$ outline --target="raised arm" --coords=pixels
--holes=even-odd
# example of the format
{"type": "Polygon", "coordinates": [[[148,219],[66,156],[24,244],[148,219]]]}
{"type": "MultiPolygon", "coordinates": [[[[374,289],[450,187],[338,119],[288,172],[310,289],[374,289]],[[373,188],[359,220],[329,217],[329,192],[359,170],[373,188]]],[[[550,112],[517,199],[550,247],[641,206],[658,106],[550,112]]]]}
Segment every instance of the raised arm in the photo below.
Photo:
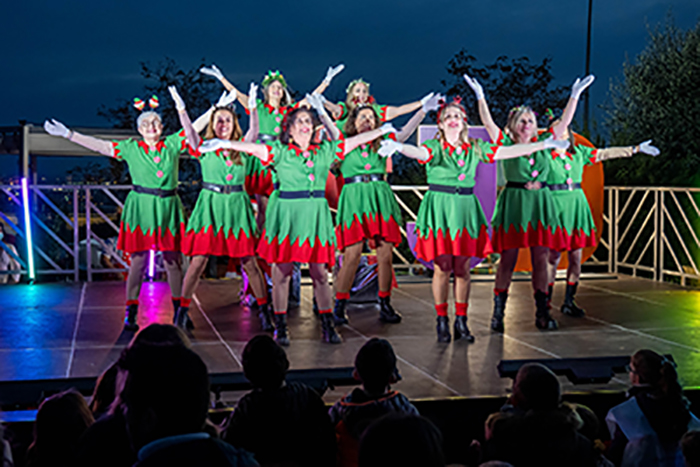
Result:
{"type": "Polygon", "coordinates": [[[396,140],[402,143],[408,140],[408,139],[413,133],[424,118],[427,113],[433,110],[437,110],[439,107],[439,100],[443,97],[438,94],[430,93],[421,100],[422,106],[420,110],[416,112],[413,116],[396,135],[396,140]]]}
{"type": "Polygon", "coordinates": [[[385,121],[389,121],[395,118],[406,114],[414,111],[422,107],[422,101],[420,100],[411,103],[398,106],[387,106],[385,116],[385,121]]]}
{"type": "Polygon", "coordinates": [[[249,88],[248,101],[250,111],[249,122],[249,128],[244,138],[244,142],[252,142],[258,139],[259,133],[259,115],[257,111],[257,94],[258,86],[252,81],[249,88]]]}
{"type": "Polygon", "coordinates": [[[201,133],[206,127],[209,121],[211,115],[214,110],[218,107],[224,107],[229,105],[234,102],[237,98],[237,92],[235,91],[228,92],[224,91],[216,103],[211,106],[208,110],[198,117],[192,125],[197,133],[201,133]]]}
{"type": "Polygon", "coordinates": [[[220,81],[227,91],[231,92],[235,92],[237,98],[241,105],[248,109],[247,96],[239,91],[237,89],[234,85],[227,80],[221,71],[217,66],[213,64],[210,68],[206,67],[202,67],[200,70],[201,73],[214,77],[220,81]]]}
{"type": "Polygon", "coordinates": [[[269,153],[267,145],[263,144],[246,142],[217,139],[211,139],[202,143],[202,145],[198,148],[201,153],[215,151],[219,149],[227,149],[237,151],[245,152],[257,157],[264,163],[268,161],[269,153]]]}
{"type": "Polygon", "coordinates": [[[46,120],[44,123],[44,128],[47,133],[53,136],[59,136],[93,151],[106,156],[113,157],[114,155],[114,147],[111,141],[104,140],[90,136],[84,135],[68,129],[64,124],[54,119],[50,120],[52,121],[46,120]]]}
{"type": "Polygon", "coordinates": [[[499,127],[495,123],[492,118],[488,105],[486,102],[483,89],[479,82],[474,78],[472,78],[465,74],[464,79],[474,92],[477,100],[480,118],[490,137],[492,142],[496,142],[501,131],[499,127]]]}
{"type": "Polygon", "coordinates": [[[305,99],[313,109],[315,109],[326,129],[329,133],[332,141],[340,138],[340,130],[336,126],[328,115],[324,107],[325,99],[321,94],[310,94],[305,95],[305,99]]]}
{"type": "Polygon", "coordinates": [[[614,147],[602,149],[598,149],[596,152],[596,162],[601,162],[607,160],[619,158],[628,158],[638,153],[642,153],[650,155],[654,157],[660,154],[660,150],[651,144],[652,140],[649,140],[635,146],[623,147],[614,147]]]}
{"type": "Polygon", "coordinates": [[[311,94],[317,94],[322,95],[330,84],[333,78],[343,71],[344,67],[344,64],[340,64],[335,67],[329,66],[326,76],[323,80],[311,94]]]}
{"type": "Polygon", "coordinates": [[[575,115],[577,106],[580,96],[584,90],[592,84],[595,78],[593,75],[588,75],[582,80],[578,77],[572,86],[571,95],[560,120],[553,128],[553,132],[556,138],[562,135],[571,123],[575,115]]]}
{"type": "Polygon", "coordinates": [[[419,147],[409,144],[405,144],[390,140],[385,140],[381,142],[381,146],[378,152],[381,157],[389,157],[397,151],[407,157],[423,162],[428,161],[430,157],[428,150],[424,147],[419,147]]]}
{"type": "Polygon", "coordinates": [[[169,86],[168,89],[173,100],[174,101],[180,123],[185,133],[188,145],[192,148],[198,148],[201,142],[201,139],[198,133],[193,126],[186,109],[184,101],[179,94],[175,86],[169,86]]]}
{"type": "Polygon", "coordinates": [[[385,124],[381,127],[370,131],[364,132],[345,140],[345,156],[357,147],[363,144],[368,143],[383,135],[390,133],[397,133],[392,124],[385,124]]]}
{"type": "Polygon", "coordinates": [[[499,146],[496,151],[494,158],[495,160],[499,160],[515,158],[530,154],[537,151],[548,149],[567,149],[569,145],[569,140],[556,140],[551,137],[545,140],[533,143],[519,144],[508,146],[499,146]]]}

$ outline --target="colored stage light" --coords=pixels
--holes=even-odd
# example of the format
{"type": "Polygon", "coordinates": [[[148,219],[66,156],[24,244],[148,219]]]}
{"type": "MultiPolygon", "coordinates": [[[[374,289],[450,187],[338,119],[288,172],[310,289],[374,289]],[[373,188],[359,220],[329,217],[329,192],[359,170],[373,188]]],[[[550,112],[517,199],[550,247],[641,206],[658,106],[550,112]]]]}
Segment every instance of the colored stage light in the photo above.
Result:
{"type": "Polygon", "coordinates": [[[150,250],[149,255],[149,259],[148,274],[151,279],[153,279],[155,275],[155,252],[154,250],[150,250]]]}
{"type": "Polygon", "coordinates": [[[25,229],[27,245],[28,269],[29,280],[32,281],[35,279],[35,270],[33,252],[33,244],[31,228],[31,222],[29,204],[29,198],[27,178],[21,178],[21,188],[24,212],[25,229]]]}

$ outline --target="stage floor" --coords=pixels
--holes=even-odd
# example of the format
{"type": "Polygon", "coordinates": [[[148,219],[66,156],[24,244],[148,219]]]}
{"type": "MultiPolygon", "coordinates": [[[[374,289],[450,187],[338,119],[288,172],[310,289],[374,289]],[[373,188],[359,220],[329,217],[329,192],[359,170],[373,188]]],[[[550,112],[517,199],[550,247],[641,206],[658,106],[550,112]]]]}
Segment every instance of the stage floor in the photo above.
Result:
{"type": "MultiPolygon", "coordinates": [[[[392,302],[405,318],[400,325],[386,325],[379,322],[376,307],[355,308],[349,311],[350,325],[341,327],[343,345],[329,345],[320,341],[320,323],[311,310],[311,286],[303,286],[301,309],[292,313],[289,319],[292,342],[287,351],[293,369],[353,366],[355,353],[370,336],[386,337],[394,346],[403,380],[395,387],[413,399],[464,396],[503,396],[511,385],[511,380],[499,378],[496,366],[501,359],[556,358],[595,356],[627,356],[641,347],[672,354],[677,363],[685,387],[700,387],[700,291],[639,279],[621,276],[617,279],[593,279],[580,282],[577,300],[588,311],[584,319],[569,318],[556,311],[554,315],[560,322],[560,331],[540,332],[534,327],[534,304],[529,282],[513,282],[508,303],[505,334],[492,334],[489,328],[492,305],[492,282],[473,283],[469,312],[470,329],[476,337],[475,344],[462,343],[440,344],[436,342],[435,316],[429,283],[403,283],[394,293],[392,302]]],[[[0,287],[0,380],[24,380],[98,375],[115,360],[132,335],[122,331],[124,282],[96,282],[72,285],[60,284],[12,285],[0,287]]],[[[206,361],[210,372],[242,371],[240,361],[242,350],[248,339],[259,332],[259,321],[247,307],[230,304],[237,301],[236,290],[231,281],[203,281],[196,295],[191,312],[196,328],[191,336],[193,348],[206,361]]],[[[143,285],[139,322],[142,327],[151,322],[172,322],[172,311],[167,283],[157,282],[143,285]]],[[[602,386],[574,386],[562,379],[565,391],[620,389],[627,387],[627,374],[621,374],[609,384],[602,386]]],[[[553,304],[561,304],[565,282],[557,282],[553,304]]],[[[334,401],[349,388],[339,388],[326,394],[326,400],[334,401]]]]}

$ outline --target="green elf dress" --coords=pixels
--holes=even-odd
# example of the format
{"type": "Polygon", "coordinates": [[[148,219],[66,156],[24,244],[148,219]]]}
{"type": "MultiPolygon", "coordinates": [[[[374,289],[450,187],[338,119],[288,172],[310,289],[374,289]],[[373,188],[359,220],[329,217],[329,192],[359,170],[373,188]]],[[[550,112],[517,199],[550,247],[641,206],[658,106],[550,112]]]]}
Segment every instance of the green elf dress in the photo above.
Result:
{"type": "Polygon", "coordinates": [[[182,204],[177,192],[179,163],[179,157],[186,147],[186,138],[183,130],[177,133],[169,136],[157,143],[155,150],[151,151],[145,142],[132,139],[113,141],[114,157],[127,163],[133,184],[133,190],[129,192],[125,201],[120,226],[117,248],[125,252],[132,253],[151,250],[160,251],[181,251],[185,222],[182,204]]]}
{"type": "MultiPolygon", "coordinates": [[[[504,174],[507,181],[506,187],[502,190],[497,199],[492,222],[493,230],[492,241],[495,253],[510,249],[539,246],[548,247],[559,251],[566,246],[564,232],[558,217],[552,194],[546,186],[551,167],[551,155],[549,151],[538,151],[528,156],[509,159],[503,161],[504,174]],[[529,190],[524,187],[527,182],[541,182],[542,188],[529,190]]],[[[496,142],[500,145],[507,146],[515,144],[510,137],[501,132],[496,142]]],[[[533,137],[532,142],[545,139],[552,135],[546,132],[537,137],[533,137]]]]}
{"type": "Polygon", "coordinates": [[[553,150],[551,152],[551,169],[547,179],[548,187],[552,195],[560,224],[563,228],[565,241],[562,250],[569,251],[597,245],[596,230],[590,207],[581,185],[584,167],[596,163],[597,149],[576,144],[572,152],[564,152],[560,154],[553,150]]]}
{"type": "Polygon", "coordinates": [[[423,143],[429,154],[428,161],[418,161],[426,166],[429,189],[422,201],[417,215],[416,224],[417,241],[416,246],[416,256],[425,261],[430,261],[441,255],[450,255],[482,258],[492,252],[491,242],[489,238],[488,223],[478,198],[473,193],[477,165],[482,162],[492,164],[498,146],[479,140],[470,140],[455,148],[444,140],[432,139],[423,143]]]}
{"type": "Polygon", "coordinates": [[[375,140],[376,144],[370,143],[359,146],[345,156],[339,167],[344,179],[344,185],[338,201],[336,236],[338,247],[342,252],[348,246],[367,239],[373,244],[376,236],[397,246],[401,243],[401,234],[399,226],[401,222],[400,209],[390,185],[385,181],[387,159],[378,155],[379,140],[375,140]]]}
{"type": "Polygon", "coordinates": [[[280,187],[272,193],[267,208],[265,225],[257,249],[258,255],[269,263],[324,263],[331,267],[335,261],[335,241],[334,228],[330,210],[325,195],[325,186],[331,163],[335,160],[342,160],[344,156],[344,137],[337,141],[324,141],[319,144],[311,144],[307,150],[303,150],[293,143],[285,144],[277,140],[267,144],[269,155],[263,165],[274,170],[280,187]]]}
{"type": "Polygon", "coordinates": [[[185,234],[183,253],[189,256],[198,255],[227,256],[233,258],[254,256],[256,245],[256,226],[255,217],[249,195],[245,192],[244,187],[248,160],[255,157],[239,152],[242,164],[236,164],[232,159],[233,151],[220,149],[214,152],[201,153],[197,150],[190,150],[191,154],[200,161],[202,173],[202,190],[188,222],[185,234]]]}

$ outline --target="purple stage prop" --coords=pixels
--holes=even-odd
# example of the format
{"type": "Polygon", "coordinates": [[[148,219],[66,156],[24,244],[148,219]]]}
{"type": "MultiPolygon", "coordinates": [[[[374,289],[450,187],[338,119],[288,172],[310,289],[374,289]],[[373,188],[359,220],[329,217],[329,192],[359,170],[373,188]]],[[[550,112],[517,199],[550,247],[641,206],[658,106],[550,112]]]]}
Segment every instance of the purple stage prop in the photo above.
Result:
{"type": "MultiPolygon", "coordinates": [[[[476,170],[474,192],[476,196],[479,200],[485,215],[489,221],[492,217],[494,212],[497,190],[497,163],[491,164],[479,163],[476,170]]],[[[417,135],[419,145],[425,141],[434,138],[437,134],[438,129],[436,125],[421,125],[418,130],[417,135]]],[[[417,240],[414,221],[406,223],[407,240],[412,252],[415,257],[415,248],[417,240]]],[[[491,141],[488,133],[484,127],[469,127],[469,137],[487,141],[491,141]]],[[[475,267],[483,261],[483,258],[471,258],[471,268],[475,267]]],[[[419,261],[430,269],[434,268],[432,262],[419,261]]],[[[489,225],[488,230],[490,236],[491,234],[491,226],[489,225]]]]}

